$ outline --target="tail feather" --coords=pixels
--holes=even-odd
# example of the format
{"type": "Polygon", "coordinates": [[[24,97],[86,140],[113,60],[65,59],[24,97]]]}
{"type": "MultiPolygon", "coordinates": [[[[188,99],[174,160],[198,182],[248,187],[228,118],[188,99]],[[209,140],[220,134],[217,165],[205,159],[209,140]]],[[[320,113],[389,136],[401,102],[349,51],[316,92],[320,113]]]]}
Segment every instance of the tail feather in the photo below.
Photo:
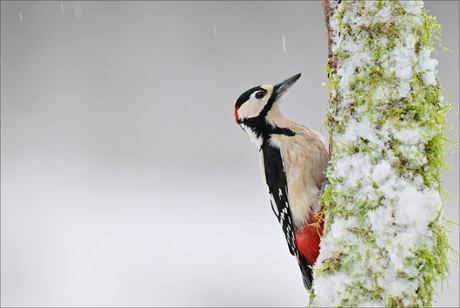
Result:
{"type": "Polygon", "coordinates": [[[313,271],[311,267],[311,265],[306,258],[299,254],[297,257],[297,260],[302,274],[303,282],[304,285],[307,290],[310,290],[312,286],[313,278],[313,271]]]}

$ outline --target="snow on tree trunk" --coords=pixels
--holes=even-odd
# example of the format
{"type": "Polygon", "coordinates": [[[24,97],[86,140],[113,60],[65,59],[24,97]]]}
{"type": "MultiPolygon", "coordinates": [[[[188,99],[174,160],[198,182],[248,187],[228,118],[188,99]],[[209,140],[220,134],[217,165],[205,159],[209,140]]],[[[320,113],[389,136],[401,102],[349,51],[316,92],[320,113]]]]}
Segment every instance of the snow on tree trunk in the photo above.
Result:
{"type": "Polygon", "coordinates": [[[452,107],[443,100],[436,70],[437,60],[431,58],[434,33],[440,32],[440,25],[423,9],[424,1],[347,1],[325,0],[332,9],[329,23],[333,58],[327,65],[330,101],[328,123],[333,153],[327,173],[328,181],[322,198],[325,204],[325,228],[319,257],[315,267],[315,280],[311,292],[311,306],[431,306],[435,282],[445,277],[448,272],[447,252],[449,248],[442,213],[445,194],[439,182],[441,172],[445,171],[445,113],[452,107]]]}

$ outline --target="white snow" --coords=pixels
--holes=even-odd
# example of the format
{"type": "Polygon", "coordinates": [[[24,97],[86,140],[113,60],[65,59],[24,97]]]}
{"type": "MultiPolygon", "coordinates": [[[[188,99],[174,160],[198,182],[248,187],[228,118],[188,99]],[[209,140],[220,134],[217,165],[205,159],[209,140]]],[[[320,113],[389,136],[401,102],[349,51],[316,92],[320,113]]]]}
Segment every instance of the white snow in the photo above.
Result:
{"type": "Polygon", "coordinates": [[[436,78],[437,72],[436,67],[438,63],[439,62],[435,59],[430,59],[431,50],[424,48],[419,53],[418,58],[417,65],[416,69],[421,73],[422,73],[422,77],[425,84],[436,84],[436,78]]]}
{"type": "Polygon", "coordinates": [[[348,284],[352,281],[352,278],[342,273],[332,276],[327,276],[322,279],[318,279],[314,282],[315,286],[315,293],[316,297],[315,300],[314,305],[318,307],[333,307],[340,306],[341,300],[340,292],[343,292],[348,284]]]}

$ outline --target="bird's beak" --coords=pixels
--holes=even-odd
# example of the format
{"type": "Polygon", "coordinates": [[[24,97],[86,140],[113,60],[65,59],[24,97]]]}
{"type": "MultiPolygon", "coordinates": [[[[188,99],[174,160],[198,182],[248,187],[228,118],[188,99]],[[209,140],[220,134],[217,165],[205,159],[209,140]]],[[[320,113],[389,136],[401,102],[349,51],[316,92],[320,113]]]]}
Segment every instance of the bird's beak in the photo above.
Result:
{"type": "Polygon", "coordinates": [[[301,74],[299,73],[275,85],[273,90],[275,95],[276,95],[276,99],[277,99],[286,93],[287,90],[300,78],[301,74]]]}

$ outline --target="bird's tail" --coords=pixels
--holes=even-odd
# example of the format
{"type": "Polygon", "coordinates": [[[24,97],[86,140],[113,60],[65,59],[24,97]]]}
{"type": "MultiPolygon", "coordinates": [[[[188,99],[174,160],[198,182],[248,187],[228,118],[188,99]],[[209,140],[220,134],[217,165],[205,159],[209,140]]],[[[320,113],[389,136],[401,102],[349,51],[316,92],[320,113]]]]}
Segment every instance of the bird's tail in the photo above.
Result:
{"type": "Polygon", "coordinates": [[[301,271],[303,282],[304,285],[307,290],[310,290],[312,286],[313,278],[313,271],[309,262],[306,258],[299,254],[296,257],[301,271]]]}

